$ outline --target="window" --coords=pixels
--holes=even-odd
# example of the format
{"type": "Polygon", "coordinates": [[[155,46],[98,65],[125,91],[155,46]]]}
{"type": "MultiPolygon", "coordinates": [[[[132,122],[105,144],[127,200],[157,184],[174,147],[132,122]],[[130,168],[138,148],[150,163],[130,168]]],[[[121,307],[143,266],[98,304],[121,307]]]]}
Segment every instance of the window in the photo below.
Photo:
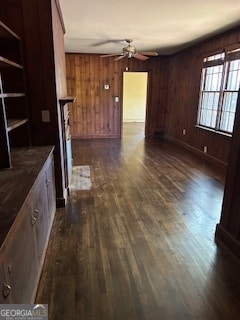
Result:
{"type": "Polygon", "coordinates": [[[221,53],[204,58],[203,63],[199,104],[198,119],[198,125],[213,129],[214,130],[228,133],[232,133],[235,115],[238,92],[240,85],[240,49],[230,51],[221,53]]]}

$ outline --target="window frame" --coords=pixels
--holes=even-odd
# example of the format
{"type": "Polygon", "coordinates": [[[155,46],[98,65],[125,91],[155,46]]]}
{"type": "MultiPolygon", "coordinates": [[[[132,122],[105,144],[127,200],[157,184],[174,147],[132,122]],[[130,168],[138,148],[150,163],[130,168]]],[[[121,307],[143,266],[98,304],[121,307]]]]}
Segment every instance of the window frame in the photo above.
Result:
{"type": "MultiPolygon", "coordinates": [[[[197,119],[197,126],[206,129],[219,133],[228,135],[232,135],[236,110],[236,104],[233,112],[232,109],[232,101],[236,100],[240,85],[240,46],[216,52],[203,58],[203,63],[201,71],[201,77],[198,108],[197,119]],[[236,70],[236,85],[235,90],[229,90],[227,87],[230,73],[235,71],[234,70],[230,70],[232,61],[239,60],[237,69],[236,70]],[[219,73],[217,81],[218,83],[220,81],[218,90],[206,90],[206,82],[210,88],[212,84],[207,82],[214,80],[214,67],[218,67],[222,65],[222,70],[217,73],[219,73]],[[211,104],[203,104],[204,99],[212,99],[211,104]],[[215,95],[218,95],[217,100],[217,108],[214,104],[215,95]],[[230,98],[227,98],[228,92],[230,98]]],[[[215,86],[216,88],[216,81],[215,86]]]]}

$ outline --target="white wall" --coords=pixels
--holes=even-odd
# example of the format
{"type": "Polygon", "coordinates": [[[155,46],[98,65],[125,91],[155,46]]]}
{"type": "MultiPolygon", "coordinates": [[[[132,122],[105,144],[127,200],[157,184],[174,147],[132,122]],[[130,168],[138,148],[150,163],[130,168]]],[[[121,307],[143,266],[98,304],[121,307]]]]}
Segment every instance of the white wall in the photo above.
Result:
{"type": "Polygon", "coordinates": [[[145,122],[146,110],[147,86],[147,82],[148,72],[124,72],[123,75],[123,122],[145,122]]]}

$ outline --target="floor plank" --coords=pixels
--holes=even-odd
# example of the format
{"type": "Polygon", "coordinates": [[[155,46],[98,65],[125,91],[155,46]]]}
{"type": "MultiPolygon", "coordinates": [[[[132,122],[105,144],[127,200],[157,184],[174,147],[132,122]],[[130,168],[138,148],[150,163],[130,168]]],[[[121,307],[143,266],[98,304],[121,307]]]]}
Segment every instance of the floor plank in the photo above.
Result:
{"type": "Polygon", "coordinates": [[[71,191],[67,208],[58,210],[52,231],[36,302],[49,304],[50,320],[58,319],[95,320],[211,320],[238,320],[240,312],[240,287],[239,266],[233,263],[229,256],[218,251],[214,239],[214,232],[220,217],[224,183],[224,174],[184,150],[160,139],[144,139],[142,124],[136,123],[124,124],[123,139],[73,141],[73,153],[74,165],[90,165],[93,188],[89,191],[71,191]]]}

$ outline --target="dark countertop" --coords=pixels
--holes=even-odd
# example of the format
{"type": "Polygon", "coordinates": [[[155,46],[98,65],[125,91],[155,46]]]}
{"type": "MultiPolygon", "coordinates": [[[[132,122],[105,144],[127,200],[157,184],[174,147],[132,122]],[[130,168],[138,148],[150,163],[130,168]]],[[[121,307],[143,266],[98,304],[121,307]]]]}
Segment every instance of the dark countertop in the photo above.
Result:
{"type": "Polygon", "coordinates": [[[8,169],[1,169],[0,172],[0,246],[2,245],[10,229],[20,210],[23,205],[26,198],[34,183],[45,163],[48,157],[53,151],[53,146],[44,146],[42,147],[26,147],[12,150],[11,154],[12,160],[12,168],[8,169]]]}

